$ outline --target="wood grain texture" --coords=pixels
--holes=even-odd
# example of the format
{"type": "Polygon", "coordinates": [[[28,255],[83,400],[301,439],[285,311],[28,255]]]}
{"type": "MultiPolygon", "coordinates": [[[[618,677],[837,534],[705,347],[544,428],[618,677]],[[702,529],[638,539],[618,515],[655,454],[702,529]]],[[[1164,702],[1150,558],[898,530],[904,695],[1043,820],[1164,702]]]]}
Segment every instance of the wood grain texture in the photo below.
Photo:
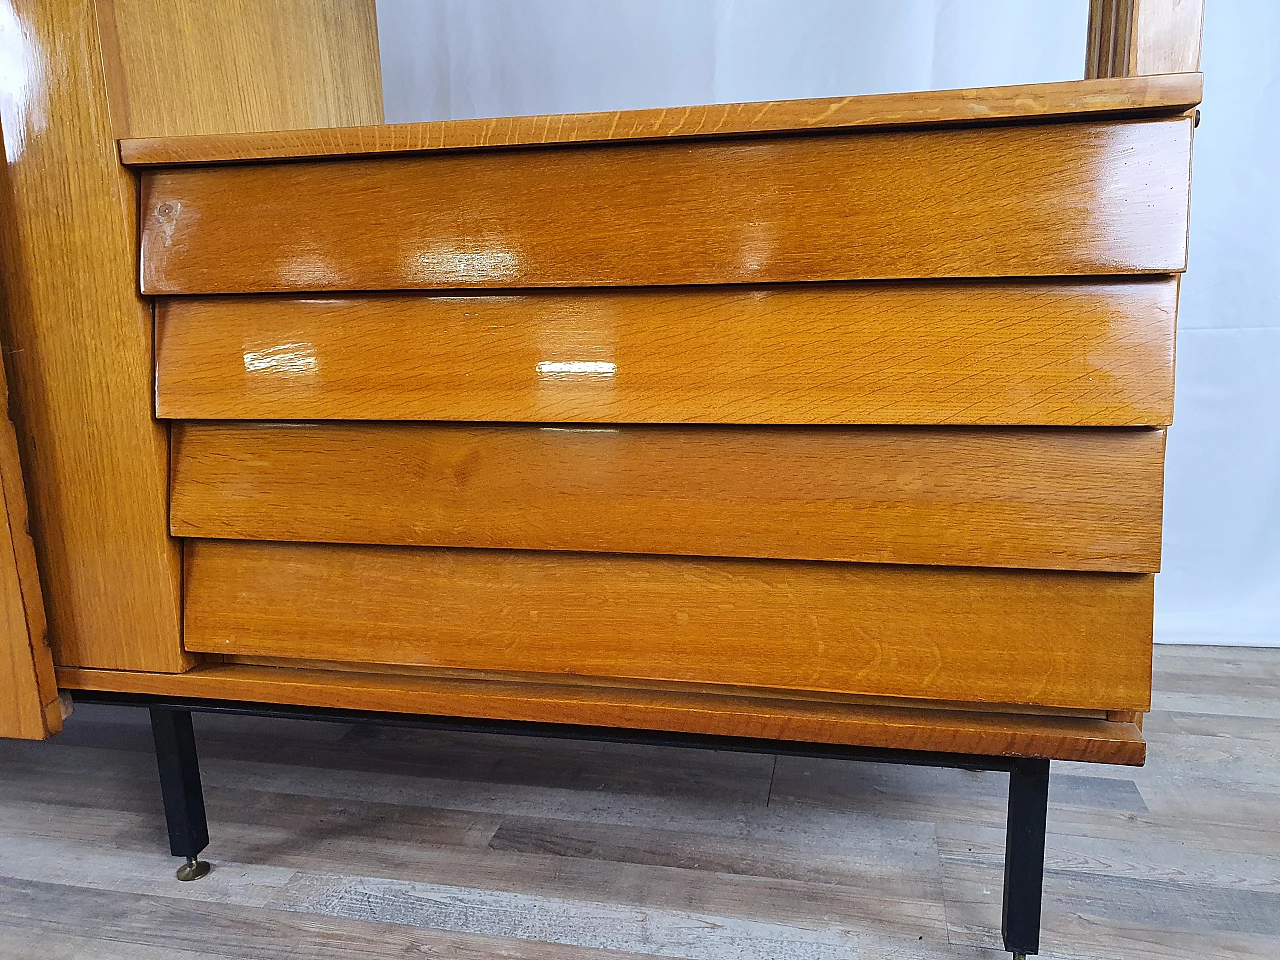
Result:
{"type": "Polygon", "coordinates": [[[1102,78],[1125,78],[1131,76],[1131,66],[1136,60],[1136,0],[1091,0],[1087,43],[1085,76],[1087,80],[1102,78]]]}
{"type": "Polygon", "coordinates": [[[794,741],[1005,756],[1029,756],[1136,765],[1145,762],[1145,743],[1135,725],[1087,718],[863,705],[837,705],[815,701],[627,688],[403,676],[240,665],[205,664],[179,676],[78,669],[58,669],[58,680],[66,688],[307,705],[335,708],[657,730],[794,741]]]}
{"type": "Polygon", "coordinates": [[[28,528],[28,511],[16,434],[9,416],[9,397],[5,370],[0,364],[0,737],[42,739],[61,730],[62,717],[47,634],[47,624],[34,549],[28,528]]]}
{"type": "Polygon", "coordinates": [[[103,44],[103,64],[109,84],[114,135],[118,137],[158,137],[237,134],[297,127],[340,127],[383,123],[381,76],[374,0],[220,0],[215,4],[145,0],[95,0],[103,44]]]}
{"type": "Polygon", "coordinates": [[[885,128],[903,126],[973,124],[1106,117],[1142,117],[1184,112],[1202,101],[1202,77],[1176,73],[1169,76],[1154,76],[836,98],[691,106],[647,110],[442,121],[320,130],[277,130],[250,135],[149,137],[121,141],[121,155],[126,164],[144,166],[346,155],[355,156],[435,150],[487,148],[543,144],[724,136],[747,133],[885,128]]]}
{"type": "Polygon", "coordinates": [[[137,297],[137,197],[135,179],[120,167],[114,137],[135,134],[205,133],[313,123],[368,123],[381,119],[372,0],[233,0],[215,5],[134,0],[20,0],[12,6],[16,95],[3,100],[9,167],[1,193],[7,338],[12,347],[13,389],[55,658],[62,664],[171,671],[190,665],[180,646],[180,548],[167,537],[167,430],[152,417],[153,350],[151,306],[137,297]]]}
{"type": "Polygon", "coordinates": [[[902,278],[1079,275],[1182,271],[1185,265],[1191,119],[1129,123],[1080,123],[926,131],[845,133],[689,143],[621,144],[358,160],[163,168],[142,173],[142,291],[154,294],[484,287],[694,284],[902,278]]]}
{"type": "Polygon", "coordinates": [[[1150,693],[1152,578],[1146,575],[1045,572],[797,562],[187,540],[185,646],[195,652],[351,660],[365,662],[715,683],[848,693],[1102,709],[1147,709],[1150,693]]]}
{"type": "Polygon", "coordinates": [[[27,82],[23,98],[3,98],[3,124],[9,160],[0,194],[5,322],[16,414],[54,657],[59,664],[173,671],[190,664],[180,645],[180,560],[178,547],[167,535],[168,437],[151,413],[152,311],[136,294],[136,194],[132,176],[119,165],[113,141],[92,1],[19,0],[12,8],[23,29],[14,37],[27,82]]]}
{"type": "MultiPolygon", "coordinates": [[[[1131,721],[1142,714],[1135,711],[1113,711],[1020,704],[919,699],[894,696],[878,696],[738,686],[731,695],[757,698],[812,701],[847,706],[884,706],[932,710],[1074,717],[1088,719],[1131,721]]],[[[491,680],[545,685],[549,680],[545,674],[502,671],[480,671],[397,664],[384,664],[291,657],[269,657],[228,654],[203,656],[205,664],[265,666],[292,670],[305,669],[326,672],[353,672],[372,675],[415,676],[440,679],[491,680]]],[[[723,685],[711,683],[677,682],[559,674],[552,681],[558,686],[623,687],[631,690],[674,691],[726,695],[723,685]]]]}
{"type": "Polygon", "coordinates": [[[171,491],[171,532],[186,537],[702,555],[1143,572],[1159,569],[1164,437],[1161,430],[1036,430],[646,427],[556,428],[496,425],[179,423],[174,425],[171,491]]]}
{"type": "Polygon", "coordinates": [[[1086,78],[1131,77],[1158,74],[1165,75],[1192,74],[1199,70],[1204,0],[1095,0],[1091,3],[1086,78]]]}
{"type": "Polygon", "coordinates": [[[1136,54],[1131,71],[1133,76],[1156,74],[1191,73],[1199,70],[1205,0],[1140,0],[1138,5],[1136,54]]]}
{"type": "Polygon", "coordinates": [[[1144,278],[1107,281],[1037,281],[826,284],[708,288],[331,297],[163,298],[156,303],[156,401],[158,416],[179,419],[403,419],[568,422],[868,423],[899,424],[1165,425],[1172,419],[1176,279],[1144,278]]]}

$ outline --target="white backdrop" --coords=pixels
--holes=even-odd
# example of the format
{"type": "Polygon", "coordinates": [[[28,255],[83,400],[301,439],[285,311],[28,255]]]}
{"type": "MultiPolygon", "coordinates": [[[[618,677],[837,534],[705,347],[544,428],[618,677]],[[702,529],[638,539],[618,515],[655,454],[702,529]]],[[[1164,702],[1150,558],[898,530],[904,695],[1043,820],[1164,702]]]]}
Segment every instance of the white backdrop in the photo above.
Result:
{"type": "MultiPolygon", "coordinates": [[[[1064,80],[1082,77],[1087,0],[615,0],[377,0],[387,122],[638,108],[1064,80]]],[[[1157,641],[1280,645],[1280,252],[1280,141],[1273,118],[1280,95],[1280,4],[1272,0],[1216,0],[1207,4],[1202,65],[1207,84],[1195,149],[1190,260],[1181,298],[1175,424],[1169,435],[1163,572],[1157,577],[1157,641]]]]}

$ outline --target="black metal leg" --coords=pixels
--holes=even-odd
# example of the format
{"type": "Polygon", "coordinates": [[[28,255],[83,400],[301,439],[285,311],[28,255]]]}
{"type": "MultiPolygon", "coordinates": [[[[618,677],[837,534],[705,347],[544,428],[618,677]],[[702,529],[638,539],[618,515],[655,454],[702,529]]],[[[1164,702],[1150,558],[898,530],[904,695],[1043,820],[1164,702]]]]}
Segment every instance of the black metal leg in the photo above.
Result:
{"type": "Polygon", "coordinates": [[[1038,759],[1019,759],[1011,770],[1005,856],[1002,931],[1005,948],[1019,958],[1038,953],[1040,923],[1050,761],[1038,759]]]}
{"type": "Polygon", "coordinates": [[[177,872],[178,880],[196,880],[209,872],[209,865],[199,860],[198,855],[208,845],[208,830],[191,714],[188,710],[151,706],[150,713],[171,851],[174,856],[183,857],[186,862],[177,872]]]}

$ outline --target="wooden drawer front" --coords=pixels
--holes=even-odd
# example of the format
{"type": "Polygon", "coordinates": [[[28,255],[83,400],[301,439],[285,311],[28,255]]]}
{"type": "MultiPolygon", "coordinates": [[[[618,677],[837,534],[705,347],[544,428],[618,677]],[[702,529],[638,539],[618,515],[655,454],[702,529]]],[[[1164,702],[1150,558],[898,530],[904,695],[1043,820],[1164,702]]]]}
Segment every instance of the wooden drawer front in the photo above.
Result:
{"type": "Polygon", "coordinates": [[[419,294],[312,299],[265,297],[167,298],[157,303],[157,415],[180,419],[398,419],[558,422],[651,422],[1105,425],[1166,425],[1172,416],[1176,278],[1160,277],[1105,281],[1050,281],[867,283],[452,295],[419,294]]]}
{"type": "Polygon", "coordinates": [[[1192,121],[1184,118],[1164,121],[1055,123],[1044,125],[765,137],[739,140],[558,147],[406,157],[155,169],[142,173],[141,283],[146,294],[490,287],[691,284],[936,277],[1048,276],[1180,271],[1184,268],[1192,121]]]}
{"type": "Polygon", "coordinates": [[[796,428],[682,427],[542,428],[524,425],[183,423],[173,426],[172,533],[194,537],[731,556],[1148,572],[1159,568],[1164,431],[1149,429],[796,428]]]}
{"type": "Polygon", "coordinates": [[[880,565],[387,547],[370,547],[191,540],[186,549],[185,644],[190,651],[452,668],[713,683],[858,694],[1015,703],[1090,709],[1146,709],[1149,705],[1153,577],[1148,575],[1023,571],[880,565]]]}

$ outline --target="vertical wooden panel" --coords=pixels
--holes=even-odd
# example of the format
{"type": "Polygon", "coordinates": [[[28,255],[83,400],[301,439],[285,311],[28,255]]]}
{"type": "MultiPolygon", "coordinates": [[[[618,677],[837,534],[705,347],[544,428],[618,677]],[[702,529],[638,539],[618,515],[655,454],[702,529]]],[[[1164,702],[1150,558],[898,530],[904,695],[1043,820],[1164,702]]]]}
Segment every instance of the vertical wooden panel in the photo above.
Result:
{"type": "Polygon", "coordinates": [[[3,118],[9,167],[1,189],[4,290],[18,424],[32,506],[32,524],[47,597],[54,657],[60,665],[179,672],[194,662],[180,648],[180,547],[167,536],[167,432],[151,415],[152,362],[151,309],[137,294],[137,211],[135,181],[120,166],[114,137],[144,134],[173,135],[373,122],[382,120],[373,0],[234,0],[214,4],[147,0],[14,0],[14,70],[3,118]]]}
{"type": "Polygon", "coordinates": [[[1134,53],[1130,74],[1134,76],[1199,71],[1204,0],[1139,0],[1134,53]]]}
{"type": "Polygon", "coordinates": [[[27,508],[15,431],[7,414],[8,392],[4,369],[0,366],[0,543],[0,737],[40,739],[60,730],[62,720],[46,630],[46,621],[34,551],[27,525],[27,508]]]}
{"type": "Polygon", "coordinates": [[[21,27],[21,96],[5,100],[4,131],[9,164],[2,191],[3,273],[16,409],[32,507],[32,524],[48,605],[51,643],[58,664],[177,672],[191,663],[180,648],[180,550],[166,535],[167,431],[151,418],[151,309],[136,293],[134,181],[118,163],[110,125],[93,0],[18,0],[12,7],[21,27]]]}
{"type": "Polygon", "coordinates": [[[1091,0],[1086,61],[1086,79],[1091,79],[1129,76],[1129,68],[1132,58],[1131,42],[1135,35],[1132,28],[1136,12],[1136,0],[1091,0]]]}
{"type": "Polygon", "coordinates": [[[1086,79],[1194,72],[1199,70],[1204,0],[1091,0],[1086,69],[1086,79]]]}
{"type": "Polygon", "coordinates": [[[115,132],[118,137],[176,136],[383,123],[381,80],[374,0],[219,0],[215,3],[166,0],[96,0],[115,132]]]}

